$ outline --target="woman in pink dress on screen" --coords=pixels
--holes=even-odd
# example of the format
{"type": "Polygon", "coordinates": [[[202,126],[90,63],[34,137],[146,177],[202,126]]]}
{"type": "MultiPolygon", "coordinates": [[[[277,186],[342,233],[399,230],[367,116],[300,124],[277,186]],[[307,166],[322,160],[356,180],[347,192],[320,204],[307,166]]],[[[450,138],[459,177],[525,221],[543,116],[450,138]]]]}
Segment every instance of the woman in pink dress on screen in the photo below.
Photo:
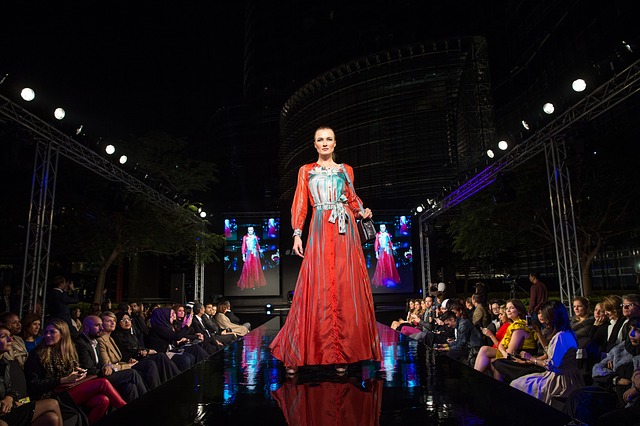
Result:
{"type": "Polygon", "coordinates": [[[315,131],[314,146],[319,154],[316,162],[304,165],[299,169],[297,185],[291,211],[294,234],[293,253],[303,258],[288,319],[270,346],[274,357],[282,361],[288,374],[295,374],[299,366],[314,365],[334,365],[338,374],[344,374],[347,364],[365,360],[381,360],[381,355],[373,302],[366,265],[356,225],[356,218],[368,218],[373,216],[369,208],[361,210],[362,203],[352,189],[353,169],[348,165],[335,163],[333,154],[336,142],[333,130],[323,126],[315,131]],[[309,205],[311,204],[311,219],[307,244],[304,250],[301,237],[309,205]]]}
{"type": "Polygon", "coordinates": [[[383,286],[388,287],[393,287],[400,283],[400,277],[397,270],[393,253],[394,248],[391,240],[391,236],[387,231],[385,224],[381,224],[374,243],[374,248],[377,261],[376,269],[372,280],[372,284],[377,287],[383,286]]]}
{"type": "Polygon", "coordinates": [[[242,244],[242,257],[244,264],[240,278],[237,284],[241,289],[257,288],[266,286],[266,280],[262,268],[260,257],[260,251],[259,240],[254,231],[254,227],[248,227],[248,233],[243,237],[242,244]]]}

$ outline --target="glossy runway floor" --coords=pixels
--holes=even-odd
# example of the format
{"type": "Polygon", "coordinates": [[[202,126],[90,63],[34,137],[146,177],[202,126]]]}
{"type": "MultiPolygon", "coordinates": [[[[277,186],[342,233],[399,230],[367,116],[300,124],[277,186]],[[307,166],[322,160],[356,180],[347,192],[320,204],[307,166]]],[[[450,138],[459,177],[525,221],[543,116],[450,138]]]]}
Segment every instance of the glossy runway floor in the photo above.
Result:
{"type": "Polygon", "coordinates": [[[435,355],[420,344],[403,336],[386,326],[378,324],[384,361],[379,365],[370,362],[350,365],[347,374],[339,378],[332,368],[302,368],[295,378],[287,378],[281,365],[271,357],[268,346],[279,330],[284,317],[275,317],[255,329],[243,339],[105,418],[99,425],[261,425],[409,425],[540,425],[549,426],[571,424],[571,419],[559,411],[527,395],[442,355],[435,355]]]}

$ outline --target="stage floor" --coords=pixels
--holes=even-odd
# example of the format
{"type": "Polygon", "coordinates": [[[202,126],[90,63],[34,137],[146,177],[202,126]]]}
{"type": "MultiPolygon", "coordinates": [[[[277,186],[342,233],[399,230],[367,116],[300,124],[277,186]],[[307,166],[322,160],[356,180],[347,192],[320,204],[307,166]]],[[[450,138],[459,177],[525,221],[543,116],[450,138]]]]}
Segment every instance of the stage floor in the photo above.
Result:
{"type": "Polygon", "coordinates": [[[405,425],[409,424],[460,425],[568,425],[572,420],[560,411],[443,355],[435,355],[422,345],[403,336],[386,326],[378,323],[383,357],[382,364],[367,362],[350,365],[346,375],[338,377],[331,367],[302,369],[295,378],[287,378],[281,365],[271,357],[268,346],[279,330],[285,317],[274,317],[240,340],[104,419],[99,425],[219,425],[223,424],[244,425],[405,425]]]}

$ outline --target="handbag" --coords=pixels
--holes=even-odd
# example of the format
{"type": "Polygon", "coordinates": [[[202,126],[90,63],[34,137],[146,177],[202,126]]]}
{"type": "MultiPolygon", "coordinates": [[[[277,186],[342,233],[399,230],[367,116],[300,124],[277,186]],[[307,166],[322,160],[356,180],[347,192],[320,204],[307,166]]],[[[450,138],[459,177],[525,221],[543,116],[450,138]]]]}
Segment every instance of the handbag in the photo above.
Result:
{"type": "MultiPolygon", "coordinates": [[[[357,227],[361,242],[361,244],[365,244],[370,243],[375,240],[377,232],[374,225],[373,221],[370,217],[365,219],[361,219],[356,222],[357,227]]],[[[344,173],[348,183],[350,187],[355,195],[355,190],[347,172],[343,165],[341,163],[341,168],[344,173]]],[[[364,209],[359,199],[358,198],[358,203],[361,211],[364,211],[364,209]]]]}

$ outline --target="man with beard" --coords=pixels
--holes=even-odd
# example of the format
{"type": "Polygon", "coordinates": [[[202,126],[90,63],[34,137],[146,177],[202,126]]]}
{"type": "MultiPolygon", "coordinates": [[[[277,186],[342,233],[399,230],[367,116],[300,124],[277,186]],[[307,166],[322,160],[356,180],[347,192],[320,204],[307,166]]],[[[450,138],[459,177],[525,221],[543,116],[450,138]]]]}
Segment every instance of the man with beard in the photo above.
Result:
{"type": "Polygon", "coordinates": [[[84,319],[82,331],[75,340],[80,366],[87,370],[87,374],[107,378],[120,394],[125,401],[130,402],[148,391],[143,379],[136,370],[131,369],[119,370],[118,366],[110,364],[102,364],[99,358],[98,351],[98,343],[96,339],[103,333],[102,322],[100,317],[93,315],[89,315],[84,319]]]}

